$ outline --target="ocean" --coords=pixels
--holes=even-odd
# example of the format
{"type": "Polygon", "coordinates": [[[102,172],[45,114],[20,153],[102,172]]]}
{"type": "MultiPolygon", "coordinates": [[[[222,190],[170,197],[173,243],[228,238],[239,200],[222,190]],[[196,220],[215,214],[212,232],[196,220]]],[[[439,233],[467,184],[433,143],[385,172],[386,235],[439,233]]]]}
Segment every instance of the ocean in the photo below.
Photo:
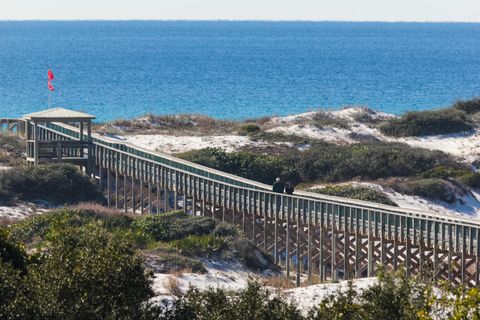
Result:
{"type": "Polygon", "coordinates": [[[320,108],[337,109],[345,106],[360,105],[398,115],[408,110],[423,110],[446,106],[457,100],[480,96],[480,23],[382,23],[306,22],[140,21],[0,22],[0,117],[16,117],[48,107],[47,71],[50,67],[55,75],[51,106],[61,106],[95,114],[99,121],[136,117],[146,113],[166,114],[183,113],[199,113],[219,118],[236,119],[254,118],[269,115],[286,115],[320,108]]]}

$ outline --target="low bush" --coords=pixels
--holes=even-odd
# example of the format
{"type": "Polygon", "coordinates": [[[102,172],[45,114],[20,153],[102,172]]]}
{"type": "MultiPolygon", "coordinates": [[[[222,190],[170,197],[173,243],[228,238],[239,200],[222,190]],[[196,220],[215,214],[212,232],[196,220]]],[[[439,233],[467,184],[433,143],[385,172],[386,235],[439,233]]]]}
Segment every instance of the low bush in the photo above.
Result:
{"type": "Polygon", "coordinates": [[[267,254],[260,250],[245,238],[239,238],[233,242],[232,247],[234,251],[234,255],[245,265],[249,268],[256,271],[263,271],[269,269],[274,270],[278,270],[278,267],[274,263],[272,256],[267,254]]]}
{"type": "Polygon", "coordinates": [[[327,195],[328,195],[341,197],[360,200],[373,202],[392,206],[396,206],[398,205],[389,198],[389,197],[382,192],[371,188],[361,186],[345,185],[339,185],[337,186],[329,186],[322,188],[314,189],[310,191],[314,192],[327,195]]]}
{"type": "Polygon", "coordinates": [[[0,132],[0,150],[3,150],[15,157],[20,157],[25,150],[25,142],[16,135],[13,135],[8,133],[0,132]]]}
{"type": "Polygon", "coordinates": [[[408,179],[401,181],[396,181],[391,187],[398,192],[405,194],[421,196],[430,199],[435,199],[444,201],[450,203],[455,203],[457,200],[457,194],[463,192],[460,188],[453,183],[442,179],[408,179]]]}
{"type": "Polygon", "coordinates": [[[348,120],[336,116],[328,112],[319,111],[319,112],[314,113],[312,117],[313,122],[312,124],[317,127],[321,129],[327,127],[334,127],[346,129],[350,128],[350,124],[349,124],[348,120]]]}
{"type": "Polygon", "coordinates": [[[447,179],[451,178],[451,179],[471,173],[471,170],[469,170],[465,168],[458,168],[443,166],[439,166],[432,169],[426,171],[421,174],[422,177],[426,178],[447,179]]]}
{"type": "Polygon", "coordinates": [[[219,170],[265,183],[272,183],[278,175],[293,181],[298,181],[298,175],[295,170],[294,165],[286,159],[282,159],[277,156],[259,154],[245,151],[228,153],[220,148],[206,148],[187,152],[179,155],[181,158],[219,170]]]}
{"type": "Polygon", "coordinates": [[[463,111],[468,114],[472,114],[475,113],[480,112],[480,97],[479,97],[468,100],[461,100],[456,102],[453,106],[453,108],[463,111]]]}
{"type": "Polygon", "coordinates": [[[480,188],[480,173],[476,172],[469,172],[456,178],[456,181],[472,188],[480,188]]]}
{"type": "Polygon", "coordinates": [[[141,260],[136,254],[136,247],[126,238],[110,233],[103,227],[93,222],[82,226],[75,226],[60,223],[47,235],[48,245],[42,249],[25,256],[27,273],[11,264],[0,261],[0,318],[5,319],[139,319],[150,313],[150,306],[148,300],[154,295],[151,286],[151,274],[145,272],[141,260]]]}
{"type": "Polygon", "coordinates": [[[229,292],[220,288],[209,288],[205,291],[201,291],[195,288],[190,288],[187,293],[178,299],[170,306],[163,310],[162,319],[169,320],[192,319],[202,320],[213,319],[224,319],[239,320],[243,319],[296,320],[305,319],[296,305],[276,295],[264,288],[257,282],[250,281],[247,288],[234,292],[229,292]]]}
{"type": "Polygon", "coordinates": [[[381,132],[387,135],[399,137],[414,136],[423,136],[445,134],[464,132],[472,130],[473,127],[468,118],[466,113],[460,110],[452,108],[446,109],[432,111],[412,112],[407,113],[399,118],[394,118],[387,120],[380,125],[381,132]]]}
{"type": "Polygon", "coordinates": [[[207,235],[199,236],[191,235],[184,238],[177,240],[172,241],[171,245],[179,250],[179,252],[183,254],[187,254],[193,256],[210,256],[213,254],[218,253],[227,248],[228,245],[225,238],[214,235],[207,235]]]}
{"type": "Polygon", "coordinates": [[[146,262],[148,266],[150,261],[153,262],[152,267],[155,272],[162,273],[169,273],[176,272],[187,271],[195,273],[204,273],[207,271],[203,264],[196,258],[193,258],[188,256],[182,255],[174,248],[167,246],[163,246],[163,247],[155,249],[152,254],[146,257],[146,262]]]}
{"type": "Polygon", "coordinates": [[[443,152],[411,147],[405,144],[395,143],[376,142],[374,143],[361,143],[346,145],[338,145],[326,143],[317,143],[304,151],[292,148],[282,154],[274,156],[269,156],[251,152],[235,152],[229,153],[217,148],[208,148],[188,152],[181,155],[184,159],[213,168],[265,183],[270,184],[279,176],[286,180],[294,183],[323,181],[328,182],[346,181],[358,177],[369,179],[385,178],[395,176],[407,177],[416,175],[439,166],[446,166],[454,168],[465,169],[463,165],[457,163],[455,159],[443,152]]]}
{"type": "Polygon", "coordinates": [[[322,181],[331,182],[346,181],[358,177],[365,179],[374,179],[398,176],[405,177],[414,176],[440,165],[463,168],[450,156],[440,151],[434,151],[418,148],[414,148],[404,144],[396,143],[378,143],[362,143],[347,145],[319,144],[300,154],[295,164],[296,171],[300,174],[302,182],[309,182],[322,181]]]}
{"type": "Polygon", "coordinates": [[[28,166],[25,165],[0,172],[0,189],[2,194],[9,198],[13,198],[17,197],[23,200],[46,200],[51,202],[63,204],[67,203],[71,204],[86,201],[92,201],[103,202],[104,198],[100,190],[91,179],[78,170],[75,166],[67,164],[54,164],[50,165],[28,166]]]}
{"type": "Polygon", "coordinates": [[[132,224],[132,227],[142,234],[151,237],[157,241],[168,241],[180,239],[190,235],[197,235],[197,236],[209,234],[215,229],[215,221],[210,218],[205,217],[189,216],[180,211],[174,211],[165,213],[153,215],[148,215],[137,218],[132,224]]]}
{"type": "Polygon", "coordinates": [[[243,135],[252,135],[260,132],[261,130],[260,126],[256,124],[246,124],[241,126],[239,132],[243,135]]]}
{"type": "Polygon", "coordinates": [[[231,224],[223,223],[225,222],[220,222],[218,223],[217,223],[215,228],[212,233],[214,235],[225,237],[232,236],[238,236],[240,233],[237,227],[231,224]]]}

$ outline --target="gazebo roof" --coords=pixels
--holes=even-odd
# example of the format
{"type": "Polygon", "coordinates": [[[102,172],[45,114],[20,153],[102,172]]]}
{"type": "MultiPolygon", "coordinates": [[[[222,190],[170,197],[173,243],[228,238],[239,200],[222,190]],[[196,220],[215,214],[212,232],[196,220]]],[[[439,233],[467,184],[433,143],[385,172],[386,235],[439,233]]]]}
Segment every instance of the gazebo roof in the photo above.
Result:
{"type": "Polygon", "coordinates": [[[77,111],[61,108],[53,108],[28,114],[23,116],[23,119],[27,120],[48,121],[77,121],[90,120],[95,118],[95,116],[85,113],[77,111]]]}

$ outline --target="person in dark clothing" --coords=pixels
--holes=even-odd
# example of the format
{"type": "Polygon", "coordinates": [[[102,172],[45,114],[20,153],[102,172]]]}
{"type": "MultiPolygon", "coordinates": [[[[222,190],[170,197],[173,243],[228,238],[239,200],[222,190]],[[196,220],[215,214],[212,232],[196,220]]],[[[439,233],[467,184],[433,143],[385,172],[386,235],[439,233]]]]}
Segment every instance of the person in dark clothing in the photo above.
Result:
{"type": "Polygon", "coordinates": [[[285,185],[285,193],[290,195],[293,194],[294,190],[294,189],[293,185],[289,182],[288,181],[285,185]]]}
{"type": "Polygon", "coordinates": [[[274,181],[272,191],[278,193],[283,193],[284,189],[284,183],[282,182],[280,177],[277,177],[275,183],[274,181]]]}

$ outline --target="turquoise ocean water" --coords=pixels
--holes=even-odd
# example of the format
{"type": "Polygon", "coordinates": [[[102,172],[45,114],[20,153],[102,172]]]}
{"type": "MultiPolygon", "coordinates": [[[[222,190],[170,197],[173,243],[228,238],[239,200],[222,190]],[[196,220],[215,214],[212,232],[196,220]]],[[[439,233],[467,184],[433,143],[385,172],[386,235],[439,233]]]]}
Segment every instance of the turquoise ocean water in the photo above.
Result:
{"type": "Polygon", "coordinates": [[[296,113],[317,108],[339,108],[346,105],[364,105],[387,112],[399,114],[407,110],[419,110],[445,106],[457,100],[480,96],[480,24],[444,23],[368,23],[304,22],[131,22],[0,22],[0,117],[14,117],[48,107],[47,69],[52,68],[56,77],[52,105],[72,108],[96,114],[101,121],[119,118],[129,118],[151,112],[159,114],[186,113],[201,113],[221,118],[242,119],[274,114],[281,115],[296,113]]]}

